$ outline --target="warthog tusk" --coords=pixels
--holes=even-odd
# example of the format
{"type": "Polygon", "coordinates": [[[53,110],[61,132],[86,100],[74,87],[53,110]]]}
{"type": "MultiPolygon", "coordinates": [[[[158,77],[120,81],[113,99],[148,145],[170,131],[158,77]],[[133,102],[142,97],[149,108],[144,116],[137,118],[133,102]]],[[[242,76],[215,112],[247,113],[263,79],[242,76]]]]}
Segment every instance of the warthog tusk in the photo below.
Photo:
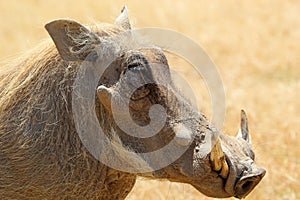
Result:
{"type": "Polygon", "coordinates": [[[219,140],[217,140],[214,146],[211,151],[210,160],[212,162],[213,168],[215,171],[220,171],[222,167],[222,159],[224,159],[224,154],[222,150],[221,145],[219,140]]]}
{"type": "Polygon", "coordinates": [[[210,158],[210,162],[211,160],[212,166],[214,171],[221,171],[220,174],[222,178],[227,178],[229,171],[229,170],[225,157],[224,153],[221,146],[220,140],[218,139],[215,144],[211,151],[210,158]]]}
{"type": "Polygon", "coordinates": [[[228,176],[229,172],[229,168],[225,159],[224,159],[222,163],[222,169],[220,174],[222,178],[226,179],[228,176]]]}

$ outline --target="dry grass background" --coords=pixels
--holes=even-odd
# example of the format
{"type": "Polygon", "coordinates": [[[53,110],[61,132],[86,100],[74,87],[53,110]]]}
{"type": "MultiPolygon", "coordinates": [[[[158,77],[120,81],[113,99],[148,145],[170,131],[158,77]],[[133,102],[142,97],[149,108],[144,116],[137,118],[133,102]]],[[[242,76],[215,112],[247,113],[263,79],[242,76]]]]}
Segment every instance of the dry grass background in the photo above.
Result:
{"type": "MultiPolygon", "coordinates": [[[[284,0],[278,0],[236,1],[232,0],[220,1],[215,0],[205,1],[177,1],[173,0],[159,1],[91,1],[55,0],[51,1],[41,0],[30,0],[24,1],[12,0],[8,1],[0,0],[0,59],[4,60],[32,48],[42,40],[48,36],[43,27],[46,22],[59,18],[72,18],[84,23],[90,23],[95,20],[103,22],[112,22],[124,4],[129,6],[131,19],[136,27],[162,27],[176,30],[192,38],[203,46],[218,66],[226,91],[226,117],[223,130],[228,133],[233,134],[238,130],[239,112],[240,108],[245,108],[248,112],[253,141],[258,163],[267,169],[267,174],[263,180],[247,199],[300,199],[300,120],[299,116],[300,108],[300,16],[300,1],[284,0]]],[[[144,180],[139,180],[127,199],[133,200],[140,199],[174,199],[178,200],[203,199],[210,199],[202,195],[189,186],[182,184],[144,180]]],[[[177,69],[183,73],[192,81],[194,77],[189,71],[177,66],[177,69]]]]}

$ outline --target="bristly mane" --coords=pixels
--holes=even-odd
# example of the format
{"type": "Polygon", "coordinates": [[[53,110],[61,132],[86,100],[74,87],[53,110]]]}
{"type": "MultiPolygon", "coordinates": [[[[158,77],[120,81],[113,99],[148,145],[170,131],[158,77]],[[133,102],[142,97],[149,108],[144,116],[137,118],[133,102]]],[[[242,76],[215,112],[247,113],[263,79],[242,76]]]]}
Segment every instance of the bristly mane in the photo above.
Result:
{"type": "MultiPolygon", "coordinates": [[[[17,59],[13,60],[8,63],[1,66],[0,75],[0,105],[2,105],[8,101],[8,97],[21,87],[26,85],[30,80],[35,79],[36,81],[37,76],[41,76],[41,82],[45,81],[45,77],[36,72],[41,71],[55,73],[50,71],[54,68],[58,68],[57,64],[62,65],[67,65],[67,63],[62,60],[58,54],[57,50],[50,39],[48,39],[39,44],[37,47],[24,53],[17,59]]],[[[100,23],[102,24],[95,24],[89,28],[98,35],[104,37],[109,37],[116,34],[120,33],[122,30],[110,24],[100,23]]],[[[78,45],[84,43],[84,35],[81,41],[78,40],[78,45]]],[[[52,74],[44,74],[49,77],[52,74]]]]}
{"type": "MultiPolygon", "coordinates": [[[[97,198],[117,199],[128,194],[134,183],[137,175],[120,172],[106,167],[88,153],[80,141],[73,122],[71,99],[74,80],[81,63],[76,61],[68,62],[63,60],[60,56],[52,41],[46,40],[33,50],[26,53],[19,59],[0,67],[0,132],[0,184],[6,190],[0,190],[0,196],[22,199],[22,193],[17,196],[16,188],[22,188],[26,191],[32,191],[26,196],[47,194],[55,199],[81,192],[87,198],[97,198]],[[110,186],[109,187],[117,192],[107,191],[108,185],[119,181],[109,177],[122,177],[124,183],[116,184],[120,189],[110,186]],[[18,177],[19,181],[15,182],[13,177],[18,177]],[[48,186],[42,189],[38,186],[48,186]],[[91,185],[86,189],[86,184],[91,185]]],[[[107,37],[123,30],[110,25],[103,24],[91,27],[99,35],[107,37]]]]}

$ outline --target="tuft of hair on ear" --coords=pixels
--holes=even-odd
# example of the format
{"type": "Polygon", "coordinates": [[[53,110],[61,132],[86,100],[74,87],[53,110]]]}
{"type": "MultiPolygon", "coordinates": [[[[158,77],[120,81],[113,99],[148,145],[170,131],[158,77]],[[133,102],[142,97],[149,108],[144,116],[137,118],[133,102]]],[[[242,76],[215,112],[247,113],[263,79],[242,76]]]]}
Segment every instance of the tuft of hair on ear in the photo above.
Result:
{"type": "Polygon", "coordinates": [[[121,13],[117,18],[115,21],[115,25],[119,26],[126,30],[131,30],[131,25],[128,15],[128,11],[127,6],[124,6],[121,11],[121,13]]]}
{"type": "Polygon", "coordinates": [[[67,19],[61,19],[55,20],[50,22],[45,25],[45,27],[52,39],[59,53],[64,60],[69,61],[73,61],[84,60],[88,57],[93,60],[96,56],[97,51],[94,51],[97,45],[99,45],[101,42],[100,38],[96,34],[92,32],[87,28],[79,23],[73,20],[67,19]]]}

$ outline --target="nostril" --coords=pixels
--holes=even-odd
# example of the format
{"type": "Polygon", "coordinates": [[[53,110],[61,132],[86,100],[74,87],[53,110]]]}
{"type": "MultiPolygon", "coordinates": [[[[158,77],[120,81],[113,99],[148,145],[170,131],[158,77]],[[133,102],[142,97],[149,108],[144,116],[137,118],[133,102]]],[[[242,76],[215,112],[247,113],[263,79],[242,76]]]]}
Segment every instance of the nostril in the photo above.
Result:
{"type": "Polygon", "coordinates": [[[261,178],[260,176],[252,176],[254,177],[250,177],[243,179],[243,178],[239,181],[238,182],[236,186],[236,197],[241,198],[243,198],[249,194],[259,182],[260,182],[261,178]]]}
{"type": "Polygon", "coordinates": [[[250,190],[248,189],[252,187],[250,186],[254,183],[251,181],[246,181],[246,182],[242,184],[241,188],[245,191],[246,191],[250,190]]]}
{"type": "Polygon", "coordinates": [[[249,173],[247,170],[248,175],[245,175],[240,178],[236,183],[235,188],[235,197],[239,198],[243,198],[247,196],[256,186],[262,179],[266,173],[267,172],[263,169],[259,169],[261,168],[255,170],[250,170],[253,172],[249,173]]]}

